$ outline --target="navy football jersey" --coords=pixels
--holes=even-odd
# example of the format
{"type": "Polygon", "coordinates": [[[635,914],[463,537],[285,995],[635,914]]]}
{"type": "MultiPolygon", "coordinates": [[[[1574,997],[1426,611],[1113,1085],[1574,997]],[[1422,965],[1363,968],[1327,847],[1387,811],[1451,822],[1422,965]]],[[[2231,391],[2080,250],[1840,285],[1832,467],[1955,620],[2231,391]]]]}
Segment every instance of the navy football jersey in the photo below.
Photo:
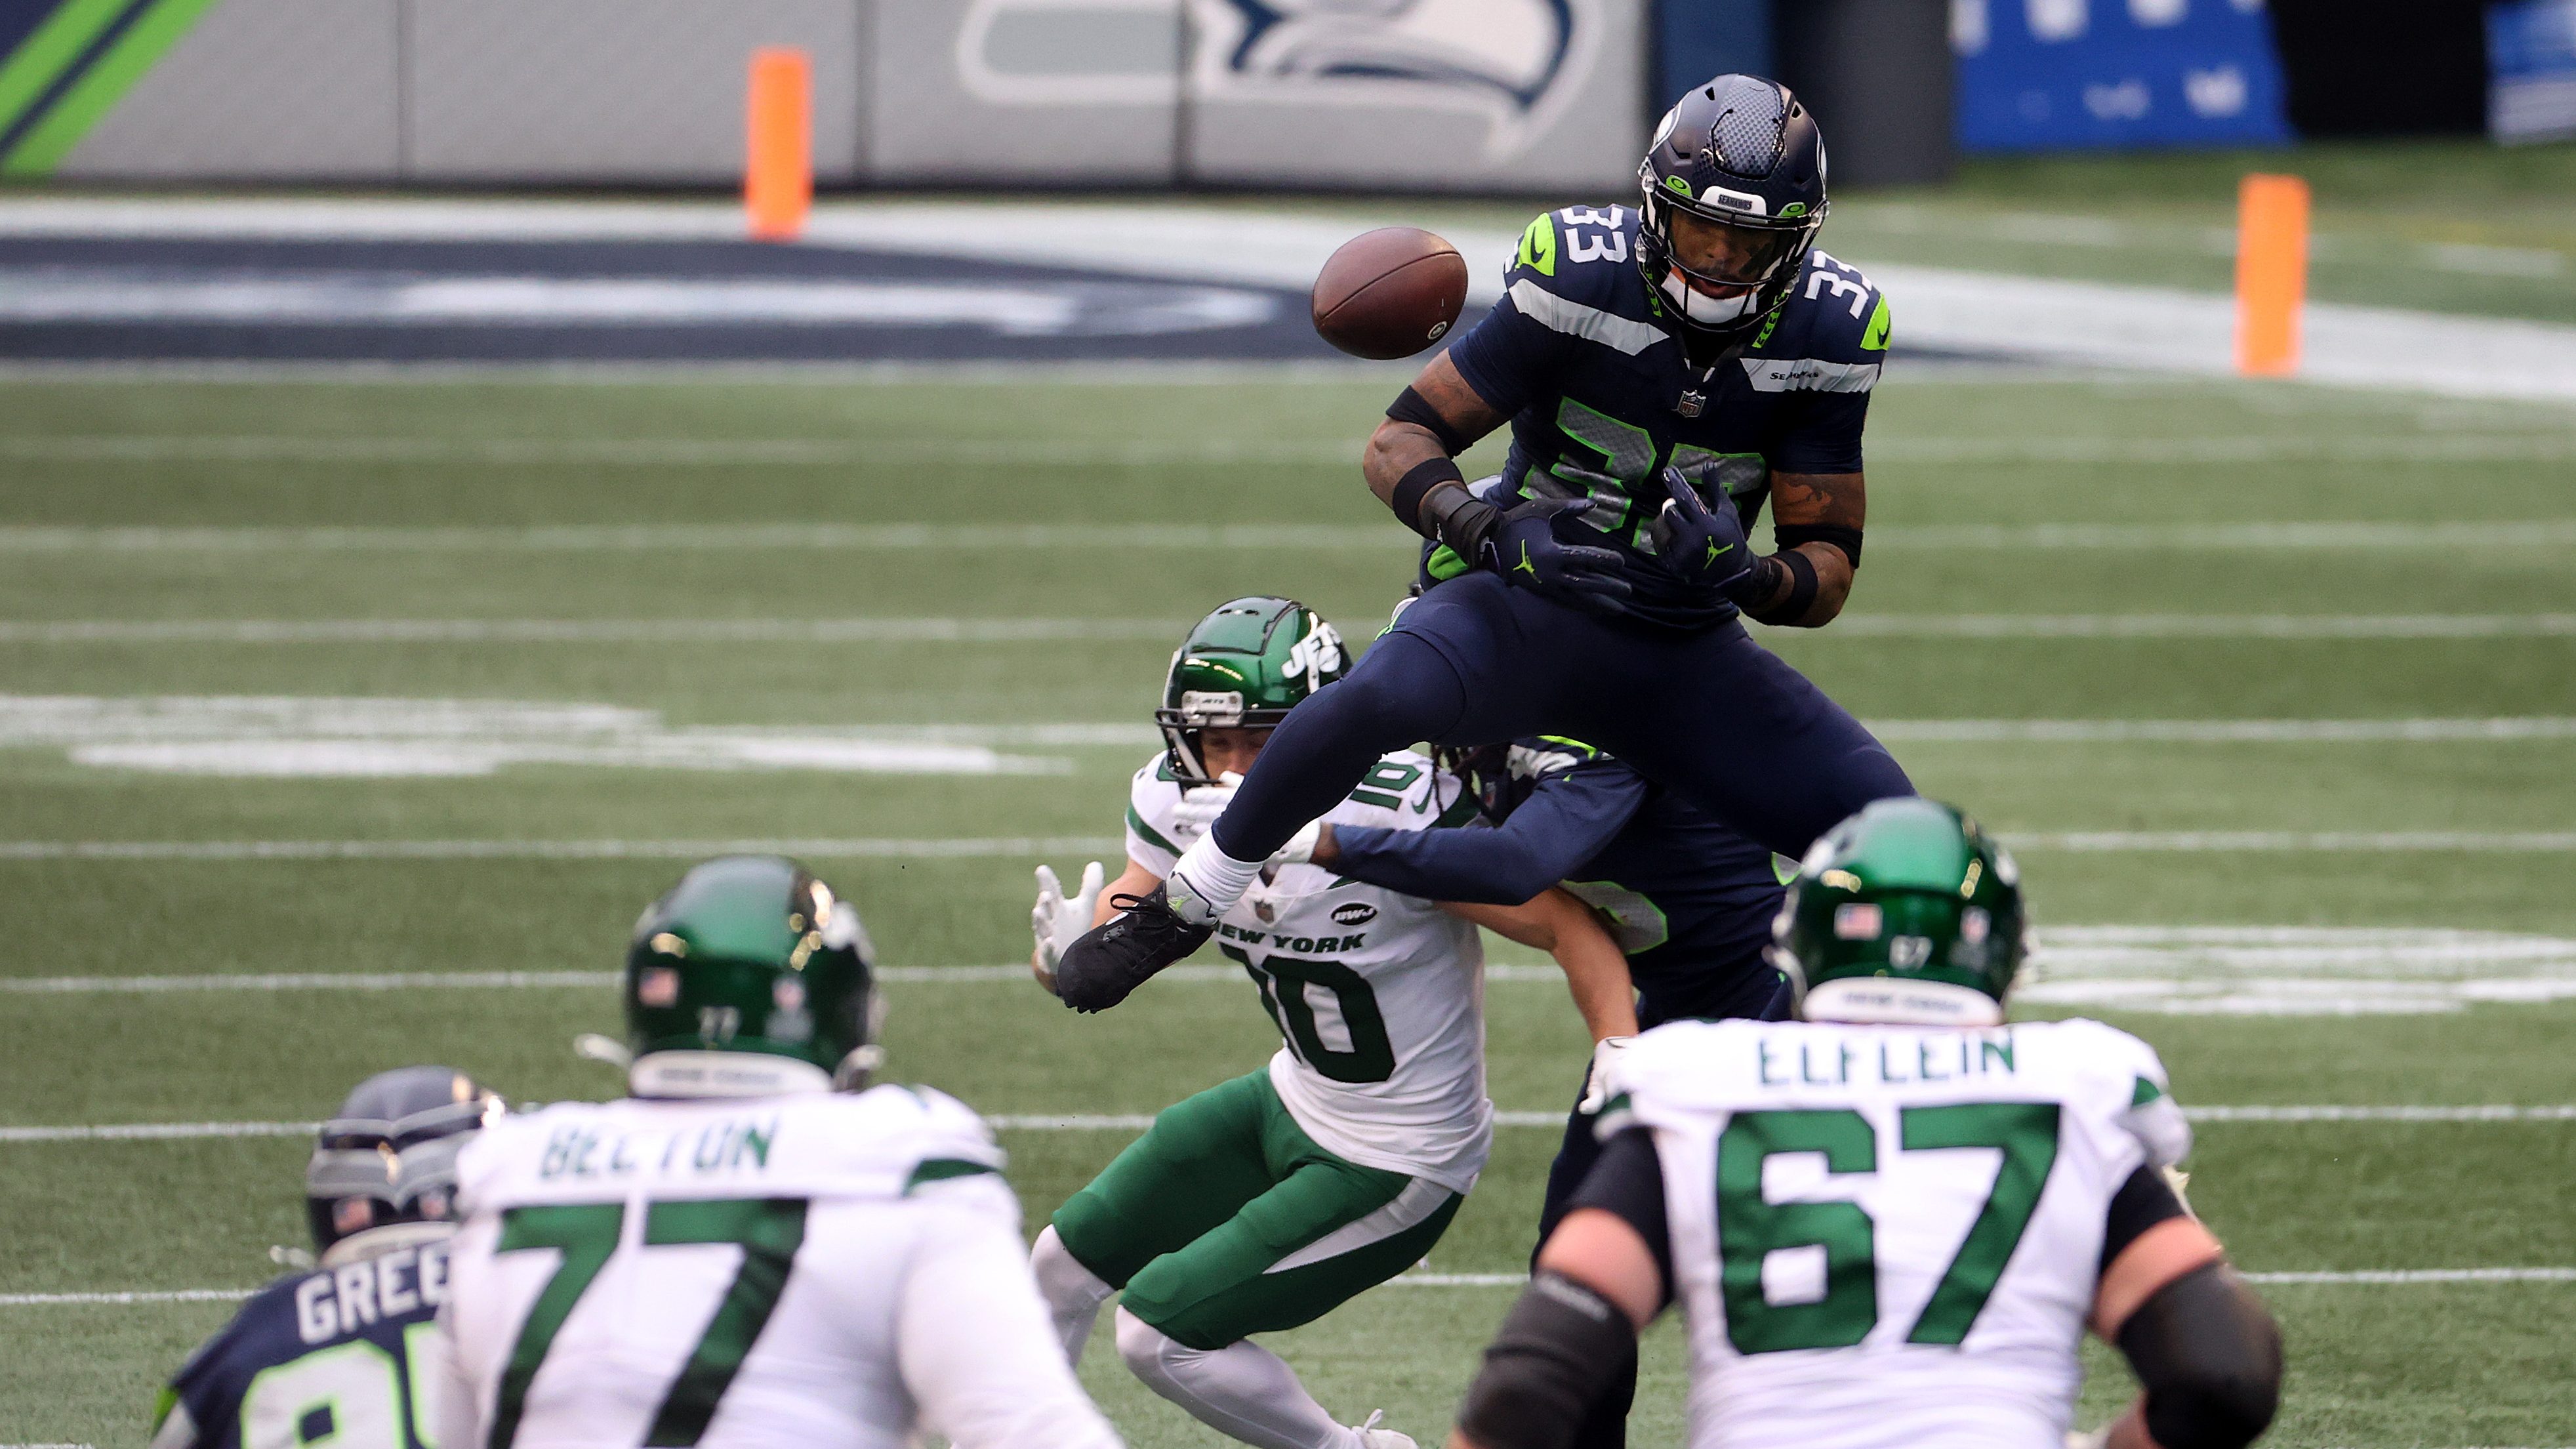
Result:
{"type": "Polygon", "coordinates": [[[1556,524],[1566,543],[1609,544],[1624,554],[1635,593],[1623,610],[1649,622],[1694,628],[1732,616],[1735,606],[1715,589],[1683,584],[1654,564],[1648,526],[1665,499],[1659,470],[1672,465],[1710,497],[1723,489],[1748,521],[1758,516],[1773,471],[1832,475],[1861,471],[1865,412],[1886,355],[1890,324],[1888,303],[1860,271],[1819,250],[1811,252],[1790,297],[1743,355],[1703,368],[1692,366],[1681,343],[1655,322],[1664,307],[1635,265],[1636,208],[1569,208],[1538,217],[1525,232],[1498,305],[1451,346],[1448,355],[1472,390],[1511,420],[1512,440],[1504,480],[1522,498],[1591,496],[1596,506],[1582,521],[1556,524]]]}
{"type": "Polygon", "coordinates": [[[1556,736],[1514,741],[1515,772],[1526,767],[1535,779],[1531,792],[1498,828],[1411,833],[1337,827],[1338,872],[1382,887],[1432,899],[1516,903],[1557,884],[1595,908],[1627,958],[1643,1027],[1688,1017],[1759,1016],[1771,1002],[1780,980],[1763,956],[1785,891],[1772,853],[1604,753],[1556,736]]]}
{"type": "Polygon", "coordinates": [[[448,1244],[433,1242],[415,1247],[398,1247],[358,1261],[283,1277],[249,1299],[232,1321],[192,1355],[163,1393],[152,1449],[298,1449],[327,1442],[334,1449],[431,1449],[426,1396],[436,1371],[430,1366],[435,1314],[446,1293],[448,1244]]]}

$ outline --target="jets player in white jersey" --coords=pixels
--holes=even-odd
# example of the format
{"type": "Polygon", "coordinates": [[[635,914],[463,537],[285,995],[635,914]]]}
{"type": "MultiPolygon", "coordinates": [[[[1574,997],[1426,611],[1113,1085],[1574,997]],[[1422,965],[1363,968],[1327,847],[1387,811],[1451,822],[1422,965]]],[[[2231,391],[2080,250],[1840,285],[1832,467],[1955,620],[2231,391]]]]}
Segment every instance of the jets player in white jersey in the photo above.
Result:
{"type": "Polygon", "coordinates": [[[699,864],[641,917],[623,980],[632,1096],[604,1104],[562,1103],[488,1128],[459,1159],[461,1211],[440,1323],[450,1367],[435,1442],[450,1449],[561,1449],[648,1444],[722,1449],[897,1448],[938,1433],[962,1449],[1117,1449],[1119,1440],[1072,1379],[1026,1265],[1016,1200],[1000,1175],[1004,1157],[975,1113],[940,1093],[891,1085],[860,1090],[878,1058],[872,952],[854,908],[788,859],[734,855],[699,864]]]}
{"type": "MultiPolygon", "coordinates": [[[[1077,1360],[1103,1303],[1123,1289],[1115,1333],[1121,1357],[1144,1382],[1212,1427],[1262,1449],[1412,1449],[1413,1441],[1392,1429],[1341,1424],[1310,1396],[1287,1365],[1249,1336],[1302,1325],[1419,1261],[1442,1234],[1487,1160],[1493,1111],[1485,1095],[1480,923],[1557,956],[1596,1039],[1635,1031],[1626,960],[1586,906],[1555,889],[1519,907],[1444,906],[1342,879],[1289,851],[1216,927],[1216,944],[1247,970],[1285,1043],[1266,1068],[1181,1101],[1053,1216],[1033,1255],[1068,1356],[1077,1360]]],[[[1192,832],[1183,798],[1248,765],[1286,710],[1341,674],[1340,640],[1320,617],[1286,598],[1231,600],[1199,622],[1173,659],[1159,716],[1170,746],[1135,775],[1127,818],[1128,865],[1112,889],[1118,901],[1155,889],[1192,832]]],[[[1472,794],[1410,752],[1387,755],[1327,818],[1338,824],[1410,830],[1461,826],[1477,814],[1472,794]]],[[[1041,867],[1035,969],[1045,983],[1061,949],[1111,912],[1094,862],[1071,901],[1041,867]]]]}
{"type": "Polygon", "coordinates": [[[1645,1034],[1617,1068],[1603,1157],[1539,1256],[1534,1281],[1507,1317],[1462,1408],[1453,1449],[1563,1449],[1590,1394],[1667,1302],[1681,1302],[1689,1332],[1691,1449],[2157,1449],[2240,1449],[2264,1431],[2276,1407],[2282,1364],[2277,1327],[2167,1180],[2190,1138],[2154,1051],[2127,1033],[2087,1020],[2003,1024],[2003,1001],[2023,954],[2023,912],[2012,858],[1954,810],[1919,798],[1878,801],[1830,832],[1805,859],[1778,924],[1778,962],[1800,994],[1797,1022],[1675,1023],[1645,1034]],[[2145,1387],[2140,1401],[2101,1432],[2069,1436],[2087,1327],[2121,1349],[2145,1387]]]}

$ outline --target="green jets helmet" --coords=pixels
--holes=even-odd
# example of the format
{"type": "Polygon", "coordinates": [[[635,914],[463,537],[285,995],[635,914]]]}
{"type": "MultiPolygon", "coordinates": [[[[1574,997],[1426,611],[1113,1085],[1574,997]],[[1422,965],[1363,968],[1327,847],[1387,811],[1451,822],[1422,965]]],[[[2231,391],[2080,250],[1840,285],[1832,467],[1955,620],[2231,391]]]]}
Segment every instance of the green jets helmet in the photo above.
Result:
{"type": "Polygon", "coordinates": [[[855,908],[792,859],[741,854],[702,861],[643,913],[635,928],[623,981],[632,1093],[641,1097],[727,1097],[861,1086],[881,1057],[874,1040],[882,1006],[873,981],[874,953],[855,908]]]}
{"type": "Polygon", "coordinates": [[[1775,923],[1773,961],[1790,978],[1801,1017],[1849,1022],[1965,1026],[1996,1025],[2025,953],[2025,917],[2017,866],[2008,852],[1957,809],[1934,801],[1908,797],[1878,800],[1830,830],[1806,855],[1775,923]]]}
{"type": "Polygon", "coordinates": [[[1254,595],[1223,603],[1197,623],[1172,657],[1156,722],[1167,740],[1170,772],[1185,785],[1212,783],[1199,748],[1200,731],[1210,727],[1275,728],[1293,706],[1343,675],[1347,661],[1339,634],[1322,617],[1293,599],[1254,595]]]}

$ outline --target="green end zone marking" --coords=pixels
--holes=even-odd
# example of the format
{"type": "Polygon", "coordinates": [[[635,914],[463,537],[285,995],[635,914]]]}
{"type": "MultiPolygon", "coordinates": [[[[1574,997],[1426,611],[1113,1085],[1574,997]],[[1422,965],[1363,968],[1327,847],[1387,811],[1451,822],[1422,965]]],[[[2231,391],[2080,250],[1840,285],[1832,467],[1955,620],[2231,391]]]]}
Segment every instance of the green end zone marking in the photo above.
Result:
{"type": "Polygon", "coordinates": [[[0,176],[47,177],[87,134],[168,51],[191,30],[215,0],[157,0],[25,135],[6,158],[0,158],[0,176]]]}
{"type": "Polygon", "coordinates": [[[71,0],[56,10],[0,66],[0,131],[16,123],[25,112],[126,8],[129,0],[71,0]]]}

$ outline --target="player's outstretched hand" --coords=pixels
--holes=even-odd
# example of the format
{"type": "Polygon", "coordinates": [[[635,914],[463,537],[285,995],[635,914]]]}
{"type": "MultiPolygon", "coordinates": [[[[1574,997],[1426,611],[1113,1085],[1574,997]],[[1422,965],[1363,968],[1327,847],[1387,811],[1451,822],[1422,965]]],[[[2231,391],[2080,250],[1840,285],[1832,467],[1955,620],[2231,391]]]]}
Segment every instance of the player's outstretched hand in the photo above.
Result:
{"type": "MultiPolygon", "coordinates": [[[[1221,772],[1215,784],[1188,789],[1174,807],[1172,819],[1176,830],[1196,835],[1205,833],[1230,805],[1245,777],[1236,771],[1221,772]]],[[[1310,821],[1270,858],[1269,865],[1310,862],[1320,839],[1321,821],[1310,821]]]]}
{"type": "Polygon", "coordinates": [[[1622,557],[1612,549],[1563,543],[1555,537],[1552,525],[1557,518],[1579,516],[1594,506],[1589,498],[1527,500],[1505,512],[1489,540],[1487,565],[1514,585],[1571,594],[1581,599],[1606,603],[1624,601],[1634,589],[1619,573],[1622,557]]]}
{"type": "Polygon", "coordinates": [[[1076,895],[1067,899],[1052,868],[1042,864],[1035,868],[1038,893],[1031,917],[1035,943],[1031,968],[1042,986],[1054,993],[1056,969],[1065,950],[1091,927],[1105,878],[1102,863],[1095,861],[1087,864],[1076,895]]]}
{"type": "Polygon", "coordinates": [[[1666,468],[1662,478],[1669,497],[1650,529],[1659,564],[1684,583],[1729,591],[1746,581],[1756,561],[1741,518],[1733,503],[1713,510],[1677,469],[1666,468]]]}

